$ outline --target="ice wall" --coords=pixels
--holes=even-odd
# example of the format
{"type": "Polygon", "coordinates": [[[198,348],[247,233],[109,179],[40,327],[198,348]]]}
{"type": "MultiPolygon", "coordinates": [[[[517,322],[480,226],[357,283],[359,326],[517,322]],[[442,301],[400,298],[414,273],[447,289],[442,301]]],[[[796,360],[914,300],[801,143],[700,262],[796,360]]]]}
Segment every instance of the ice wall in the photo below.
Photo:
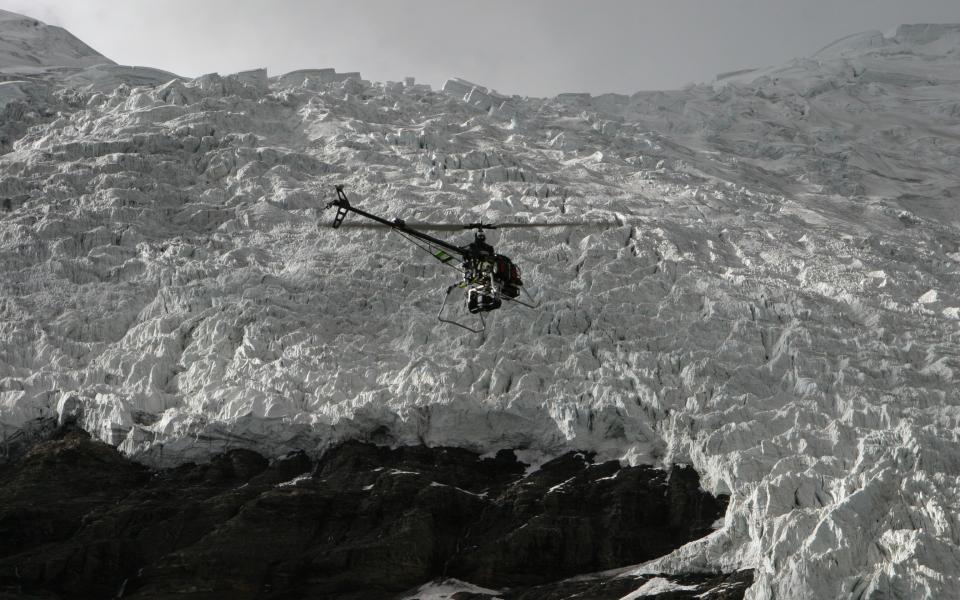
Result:
{"type": "Polygon", "coordinates": [[[240,445],[276,455],[297,447],[317,452],[342,439],[457,445],[484,451],[521,447],[530,461],[575,447],[632,463],[688,463],[700,472],[709,491],[731,493],[731,508],[720,531],[646,569],[758,568],[752,598],[952,597],[958,571],[958,320],[960,316],[960,225],[955,208],[960,93],[948,28],[938,36],[907,34],[677,92],[514,101],[509,114],[469,101],[477,85],[462,94],[298,74],[270,79],[248,74],[15,99],[18,119],[43,106],[32,127],[13,130],[0,166],[0,196],[19,199],[0,216],[0,421],[4,437],[43,416],[77,419],[92,433],[150,464],[174,464],[240,445]],[[517,261],[542,306],[534,311],[512,306],[494,314],[484,335],[471,336],[434,320],[442,292],[457,276],[396,237],[366,230],[330,230],[323,209],[336,183],[344,183],[353,202],[379,214],[416,221],[585,221],[584,227],[505,231],[490,239],[517,261]]]}

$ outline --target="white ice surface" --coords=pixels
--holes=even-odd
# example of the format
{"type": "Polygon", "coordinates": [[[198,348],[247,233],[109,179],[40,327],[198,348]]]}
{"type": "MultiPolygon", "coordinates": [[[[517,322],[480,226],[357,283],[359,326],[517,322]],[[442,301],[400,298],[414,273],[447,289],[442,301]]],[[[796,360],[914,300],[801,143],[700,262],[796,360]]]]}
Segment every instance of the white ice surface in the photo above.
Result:
{"type": "Polygon", "coordinates": [[[669,592],[680,591],[687,591],[696,590],[698,586],[686,586],[675,583],[667,579],[660,577],[654,577],[645,583],[635,591],[624,596],[619,600],[635,600],[639,598],[653,596],[669,592]]]}
{"type": "Polygon", "coordinates": [[[299,447],[315,453],[342,439],[457,445],[488,453],[508,446],[538,458],[577,448],[633,464],[693,464],[709,491],[733,495],[722,529],[644,568],[647,572],[756,568],[751,598],[953,598],[960,587],[960,393],[958,387],[960,308],[960,86],[955,28],[907,27],[890,37],[868,36],[812,58],[679,91],[562,99],[515,99],[501,110],[483,110],[456,94],[377,84],[329,74],[268,79],[257,72],[142,87],[91,88],[63,96],[58,115],[29,131],[0,162],[0,197],[20,198],[13,213],[0,212],[0,428],[5,437],[31,419],[60,412],[77,416],[88,430],[148,464],[174,464],[242,445],[276,456],[299,447]],[[507,307],[492,316],[486,334],[471,336],[434,320],[441,293],[457,276],[393,235],[369,230],[320,228],[334,183],[344,183],[355,204],[392,218],[463,221],[588,220],[606,226],[491,232],[491,240],[524,269],[524,280],[543,301],[541,308],[507,307]]]}
{"type": "Polygon", "coordinates": [[[423,585],[415,591],[404,596],[402,600],[450,600],[455,594],[463,592],[477,594],[486,594],[492,597],[498,593],[497,591],[484,588],[451,578],[437,582],[433,582],[423,585]]]}

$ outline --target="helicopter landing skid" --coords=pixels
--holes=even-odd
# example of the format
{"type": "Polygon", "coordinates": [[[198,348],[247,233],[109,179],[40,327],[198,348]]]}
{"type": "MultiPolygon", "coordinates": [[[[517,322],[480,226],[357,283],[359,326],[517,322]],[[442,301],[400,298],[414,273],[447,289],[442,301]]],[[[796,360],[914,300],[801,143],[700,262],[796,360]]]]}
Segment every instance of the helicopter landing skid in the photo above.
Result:
{"type": "Polygon", "coordinates": [[[447,304],[450,294],[454,289],[459,287],[459,284],[454,284],[448,287],[439,311],[438,312],[437,317],[439,321],[455,325],[473,333],[480,333],[485,331],[485,321],[482,313],[477,313],[480,323],[480,328],[476,329],[455,320],[444,318],[443,313],[447,304]]]}
{"type": "Polygon", "coordinates": [[[530,303],[519,300],[516,298],[511,298],[507,296],[501,297],[505,300],[516,303],[529,308],[536,308],[540,306],[540,300],[534,299],[524,286],[520,288],[529,300],[530,303]]]}

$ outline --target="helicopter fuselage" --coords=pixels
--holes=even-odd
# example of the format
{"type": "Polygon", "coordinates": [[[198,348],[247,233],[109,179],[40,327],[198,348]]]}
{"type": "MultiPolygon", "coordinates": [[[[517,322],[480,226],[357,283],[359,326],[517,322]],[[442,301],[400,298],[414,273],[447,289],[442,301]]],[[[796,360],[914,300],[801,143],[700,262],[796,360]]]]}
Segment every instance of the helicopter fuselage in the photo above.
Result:
{"type": "MultiPolygon", "coordinates": [[[[497,254],[493,246],[486,242],[484,229],[496,229],[495,225],[476,223],[456,226],[457,229],[475,229],[474,241],[466,245],[459,246],[442,239],[431,236],[410,226],[402,219],[388,220],[350,205],[341,185],[337,185],[337,199],[330,202],[327,207],[337,207],[337,213],[332,224],[332,228],[339,228],[348,213],[352,212],[397,231],[429,252],[439,261],[448,264],[459,255],[461,264],[459,269],[462,273],[462,282],[449,286],[447,296],[457,286],[464,290],[467,310],[473,314],[489,312],[501,308],[503,298],[534,309],[537,304],[529,304],[518,299],[523,285],[520,269],[505,255],[497,254]],[[424,242],[428,249],[418,242],[424,242]]],[[[442,321],[454,324],[475,333],[483,331],[443,317],[443,312],[446,302],[446,296],[437,317],[442,321]]]]}

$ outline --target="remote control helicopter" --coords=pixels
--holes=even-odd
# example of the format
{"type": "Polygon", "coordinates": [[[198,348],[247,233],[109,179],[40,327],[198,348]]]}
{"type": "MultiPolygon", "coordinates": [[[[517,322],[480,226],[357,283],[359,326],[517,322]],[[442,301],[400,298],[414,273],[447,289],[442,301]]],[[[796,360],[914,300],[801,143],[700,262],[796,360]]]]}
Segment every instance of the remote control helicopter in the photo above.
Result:
{"type": "Polygon", "coordinates": [[[508,257],[498,253],[486,240],[485,231],[508,228],[569,226],[569,223],[516,223],[494,224],[481,222],[465,224],[431,223],[408,224],[402,219],[389,220],[355,207],[349,202],[342,185],[336,185],[336,198],[326,206],[337,210],[331,227],[339,229],[350,212],[375,222],[353,225],[363,227],[386,227],[398,232],[410,242],[428,252],[439,261],[461,272],[462,279],[448,287],[437,316],[439,321],[455,325],[473,333],[479,333],[485,330],[484,314],[499,309],[505,301],[515,303],[530,308],[536,308],[539,304],[524,286],[519,267],[508,257]],[[447,308],[450,295],[457,287],[463,290],[467,312],[478,316],[480,327],[473,327],[450,316],[447,308]],[[422,230],[475,230],[473,241],[465,245],[458,245],[427,234],[422,230]]]}

